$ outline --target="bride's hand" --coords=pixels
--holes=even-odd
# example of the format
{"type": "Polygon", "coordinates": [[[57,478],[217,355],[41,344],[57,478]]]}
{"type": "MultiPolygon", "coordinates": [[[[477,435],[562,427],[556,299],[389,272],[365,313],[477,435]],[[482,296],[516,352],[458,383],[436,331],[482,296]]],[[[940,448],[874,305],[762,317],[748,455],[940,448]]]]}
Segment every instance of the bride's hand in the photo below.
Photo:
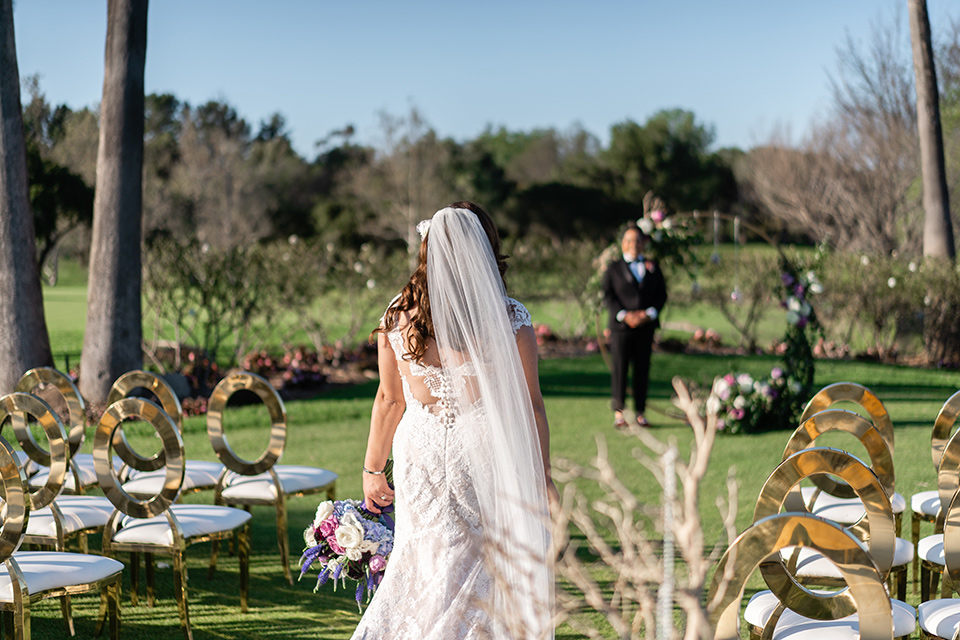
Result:
{"type": "Polygon", "coordinates": [[[389,487],[385,475],[380,474],[376,475],[365,473],[363,475],[363,490],[365,498],[365,507],[371,512],[377,514],[381,513],[381,508],[392,504],[394,499],[394,490],[389,487]]]}
{"type": "Polygon", "coordinates": [[[549,477],[546,482],[546,487],[548,500],[551,513],[556,513],[560,506],[560,497],[557,489],[552,480],[549,477]]]}

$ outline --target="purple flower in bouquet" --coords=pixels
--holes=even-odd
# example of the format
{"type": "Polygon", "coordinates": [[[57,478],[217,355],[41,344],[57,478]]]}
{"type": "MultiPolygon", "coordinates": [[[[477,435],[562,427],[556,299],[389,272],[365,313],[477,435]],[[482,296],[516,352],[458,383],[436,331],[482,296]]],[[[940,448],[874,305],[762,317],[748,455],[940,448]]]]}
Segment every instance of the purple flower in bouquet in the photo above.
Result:
{"type": "Polygon", "coordinates": [[[793,276],[786,272],[781,273],[781,280],[784,286],[789,287],[794,284],[795,280],[793,276]]]}
{"type": "Polygon", "coordinates": [[[803,299],[805,294],[805,289],[803,285],[798,283],[793,289],[794,293],[798,298],[803,299]]]}
{"type": "Polygon", "coordinates": [[[771,371],[771,379],[778,380],[784,376],[784,371],[779,367],[774,367],[771,371]]]}
{"type": "Polygon", "coordinates": [[[377,573],[381,572],[385,569],[386,565],[386,560],[383,556],[379,555],[373,555],[370,560],[369,564],[369,568],[371,573],[377,573]]]}
{"type": "Polygon", "coordinates": [[[319,535],[324,538],[328,538],[335,535],[336,530],[339,525],[339,522],[335,516],[330,516],[330,517],[322,521],[317,529],[319,535]]]}

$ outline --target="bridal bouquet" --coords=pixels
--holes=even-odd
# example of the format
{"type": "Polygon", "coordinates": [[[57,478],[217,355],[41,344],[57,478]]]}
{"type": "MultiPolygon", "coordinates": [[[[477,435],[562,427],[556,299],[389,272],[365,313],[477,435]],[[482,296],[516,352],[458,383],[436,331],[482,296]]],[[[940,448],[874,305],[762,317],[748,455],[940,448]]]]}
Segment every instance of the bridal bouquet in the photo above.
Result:
{"type": "Polygon", "coordinates": [[[359,608],[364,590],[368,601],[382,580],[383,573],[394,544],[394,523],[388,514],[372,514],[363,505],[361,500],[323,501],[318,507],[314,520],[304,531],[305,549],[300,561],[301,579],[314,564],[321,566],[314,592],[332,578],[335,590],[338,580],[345,586],[346,577],[357,581],[356,598],[359,608]]]}

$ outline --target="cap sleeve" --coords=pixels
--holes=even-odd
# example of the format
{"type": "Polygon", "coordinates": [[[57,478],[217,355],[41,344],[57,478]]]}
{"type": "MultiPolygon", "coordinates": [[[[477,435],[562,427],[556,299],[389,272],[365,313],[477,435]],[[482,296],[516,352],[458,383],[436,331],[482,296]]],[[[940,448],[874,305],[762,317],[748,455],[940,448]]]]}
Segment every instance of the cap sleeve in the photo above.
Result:
{"type": "Polygon", "coordinates": [[[506,302],[507,310],[513,332],[516,333],[522,326],[532,326],[532,321],[530,313],[524,305],[515,299],[507,297],[506,302]]]}

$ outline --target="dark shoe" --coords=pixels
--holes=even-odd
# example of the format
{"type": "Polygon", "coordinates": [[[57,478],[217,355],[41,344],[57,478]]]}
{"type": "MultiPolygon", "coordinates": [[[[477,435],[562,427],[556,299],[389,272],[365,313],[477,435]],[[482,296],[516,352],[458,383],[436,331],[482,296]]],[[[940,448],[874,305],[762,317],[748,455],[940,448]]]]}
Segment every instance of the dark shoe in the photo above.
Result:
{"type": "Polygon", "coordinates": [[[642,428],[649,427],[650,425],[649,421],[644,417],[641,415],[637,417],[636,421],[638,426],[642,428]]]}
{"type": "Polygon", "coordinates": [[[614,423],[613,425],[615,429],[619,430],[623,430],[628,428],[628,424],[626,420],[621,416],[619,417],[615,417],[614,423]]]}

